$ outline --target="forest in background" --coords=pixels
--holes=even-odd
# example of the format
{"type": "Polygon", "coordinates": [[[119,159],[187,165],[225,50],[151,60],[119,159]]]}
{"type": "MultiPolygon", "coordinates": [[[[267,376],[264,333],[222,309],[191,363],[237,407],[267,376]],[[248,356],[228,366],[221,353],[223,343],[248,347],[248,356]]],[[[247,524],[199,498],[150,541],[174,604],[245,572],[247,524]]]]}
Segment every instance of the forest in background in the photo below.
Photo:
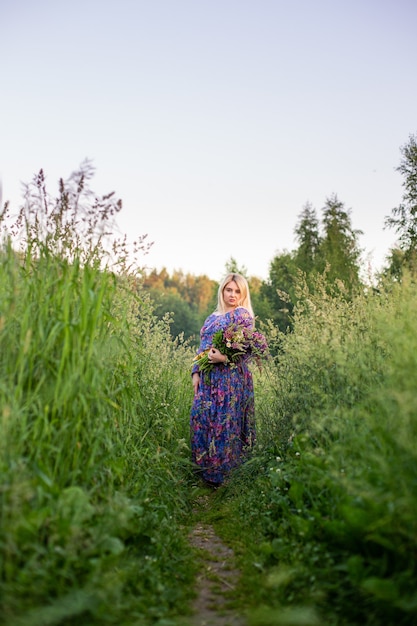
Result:
{"type": "MultiPolygon", "coordinates": [[[[416,138],[411,134],[408,143],[401,148],[402,159],[398,169],[403,178],[404,200],[385,220],[385,227],[394,229],[398,236],[398,245],[387,251],[385,267],[375,276],[368,276],[362,262],[359,237],[362,233],[352,225],[351,213],[335,193],[327,198],[320,214],[308,201],[299,214],[294,232],[297,244],[295,250],[278,253],[271,261],[267,280],[249,276],[245,267],[240,267],[232,257],[226,264],[225,272],[234,271],[242,273],[249,281],[256,318],[265,323],[269,320],[283,332],[291,330],[294,308],[299,300],[299,284],[304,281],[313,293],[319,276],[324,280],[328,292],[349,299],[367,289],[377,288],[378,282],[389,276],[398,281],[405,266],[411,268],[415,262],[416,234],[415,194],[416,138]]],[[[178,270],[170,274],[164,269],[143,274],[143,285],[149,292],[155,307],[155,314],[161,319],[169,315],[172,337],[182,336],[193,344],[198,343],[200,328],[205,318],[215,307],[217,300],[217,283],[206,276],[195,276],[178,270]]]]}

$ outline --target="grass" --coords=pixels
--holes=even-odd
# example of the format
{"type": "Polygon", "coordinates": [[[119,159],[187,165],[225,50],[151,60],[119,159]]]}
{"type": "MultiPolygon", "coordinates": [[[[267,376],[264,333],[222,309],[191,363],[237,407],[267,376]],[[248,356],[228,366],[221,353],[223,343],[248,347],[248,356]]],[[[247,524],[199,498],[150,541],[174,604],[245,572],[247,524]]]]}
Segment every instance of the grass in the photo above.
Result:
{"type": "Polygon", "coordinates": [[[87,185],[91,171],[87,168],[61,184],[58,198],[51,200],[39,175],[27,191],[29,207],[25,206],[14,223],[14,241],[23,241],[20,250],[16,250],[3,222],[3,247],[0,257],[0,381],[1,430],[0,543],[0,616],[4,625],[82,623],[163,624],[186,608],[194,569],[181,525],[190,505],[187,487],[190,473],[187,424],[190,387],[186,371],[189,357],[186,347],[170,340],[168,324],[157,320],[135,274],[123,266],[123,247],[112,246],[113,255],[106,252],[104,238],[109,229],[107,222],[117,207],[111,196],[98,201],[91,196],[87,185]],[[82,240],[79,233],[79,222],[86,224],[82,240]]]}
{"type": "MultiPolygon", "coordinates": [[[[190,459],[188,424],[192,390],[189,377],[190,348],[169,336],[169,320],[157,321],[149,298],[141,287],[140,272],[131,267],[126,241],[111,240],[112,218],[121,205],[111,194],[97,199],[89,189],[92,169],[86,164],[67,181],[60,181],[57,198],[50,198],[41,172],[27,188],[24,207],[13,221],[5,210],[0,223],[0,619],[5,626],[96,624],[179,626],[189,613],[197,568],[186,534],[196,519],[192,509],[202,489],[195,485],[190,459]]],[[[399,284],[389,284],[347,300],[316,288],[314,296],[306,292],[296,313],[293,332],[287,335],[268,328],[268,337],[278,356],[255,375],[258,439],[252,458],[234,473],[228,485],[210,494],[210,506],[197,512],[234,550],[242,576],[231,602],[249,615],[249,626],[285,625],[368,626],[411,626],[416,622],[417,504],[416,435],[417,425],[417,296],[412,278],[399,284]]],[[[136,243],[138,252],[147,250],[142,238],[136,243]]]]}
{"type": "Polygon", "coordinates": [[[258,421],[266,412],[267,420],[261,425],[257,451],[252,461],[241,468],[216,504],[213,519],[220,535],[230,541],[239,556],[243,574],[238,602],[249,609],[251,626],[274,624],[382,625],[388,623],[410,625],[415,623],[417,610],[416,579],[417,517],[415,493],[417,484],[416,441],[416,324],[417,298],[413,282],[405,282],[384,292],[360,295],[351,303],[323,295],[309,301],[310,310],[297,317],[294,332],[283,340],[285,348],[274,365],[275,372],[260,382],[260,390],[265,389],[258,421]]]}

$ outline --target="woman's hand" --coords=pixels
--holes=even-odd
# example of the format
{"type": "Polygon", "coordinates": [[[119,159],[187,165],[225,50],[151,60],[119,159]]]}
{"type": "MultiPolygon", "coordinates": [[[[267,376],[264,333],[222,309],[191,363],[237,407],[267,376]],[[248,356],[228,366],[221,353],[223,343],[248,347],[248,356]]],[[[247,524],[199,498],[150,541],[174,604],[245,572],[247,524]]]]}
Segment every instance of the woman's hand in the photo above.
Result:
{"type": "Polygon", "coordinates": [[[197,393],[200,381],[200,376],[198,372],[194,372],[192,376],[192,382],[194,391],[194,395],[198,394],[197,393]]]}
{"type": "Polygon", "coordinates": [[[219,350],[213,347],[209,350],[208,356],[208,360],[214,364],[219,363],[226,363],[227,359],[226,355],[222,354],[219,350]]]}

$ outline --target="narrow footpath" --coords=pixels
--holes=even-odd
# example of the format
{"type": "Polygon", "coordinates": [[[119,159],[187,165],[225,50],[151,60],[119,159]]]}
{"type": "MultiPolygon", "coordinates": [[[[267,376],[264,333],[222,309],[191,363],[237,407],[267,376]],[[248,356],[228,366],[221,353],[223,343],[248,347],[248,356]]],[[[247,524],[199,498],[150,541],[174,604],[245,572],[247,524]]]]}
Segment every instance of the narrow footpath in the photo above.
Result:
{"type": "MultiPolygon", "coordinates": [[[[246,626],[246,620],[229,607],[229,602],[233,595],[233,591],[238,581],[240,574],[235,565],[235,556],[233,550],[227,546],[223,542],[216,534],[213,527],[209,524],[197,521],[189,534],[190,543],[198,552],[201,567],[196,582],[196,598],[193,604],[193,615],[190,619],[189,626],[246,626]]],[[[210,495],[199,496],[197,504],[199,511],[210,505],[210,495]]]]}

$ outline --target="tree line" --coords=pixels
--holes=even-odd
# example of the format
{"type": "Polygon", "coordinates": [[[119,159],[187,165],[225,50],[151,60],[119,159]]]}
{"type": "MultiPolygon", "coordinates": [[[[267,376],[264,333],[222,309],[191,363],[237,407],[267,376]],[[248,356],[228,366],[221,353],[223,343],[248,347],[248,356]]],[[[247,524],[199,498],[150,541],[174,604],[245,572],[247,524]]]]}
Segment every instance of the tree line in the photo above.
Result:
{"type": "MultiPolygon", "coordinates": [[[[225,271],[236,271],[245,275],[249,283],[255,312],[261,322],[271,321],[282,332],[291,331],[293,310],[306,290],[314,294],[318,284],[325,287],[328,292],[349,299],[369,286],[362,275],[360,237],[363,233],[353,227],[351,213],[335,193],[326,199],[320,215],[310,202],[306,203],[298,216],[294,232],[297,244],[295,250],[278,252],[271,260],[267,279],[263,280],[249,275],[245,267],[239,267],[235,259],[231,257],[226,264],[225,271]]],[[[143,275],[143,286],[148,291],[155,307],[156,317],[169,320],[172,337],[182,337],[192,343],[198,343],[200,326],[216,304],[218,283],[205,275],[196,276],[179,270],[170,274],[165,268],[158,272],[154,270],[143,275]]],[[[401,158],[397,171],[403,176],[403,192],[402,201],[385,220],[385,227],[394,229],[398,237],[396,245],[388,252],[385,265],[376,278],[375,289],[382,280],[400,280],[405,270],[415,273],[417,244],[417,135],[410,135],[408,142],[400,148],[401,158]]]]}

